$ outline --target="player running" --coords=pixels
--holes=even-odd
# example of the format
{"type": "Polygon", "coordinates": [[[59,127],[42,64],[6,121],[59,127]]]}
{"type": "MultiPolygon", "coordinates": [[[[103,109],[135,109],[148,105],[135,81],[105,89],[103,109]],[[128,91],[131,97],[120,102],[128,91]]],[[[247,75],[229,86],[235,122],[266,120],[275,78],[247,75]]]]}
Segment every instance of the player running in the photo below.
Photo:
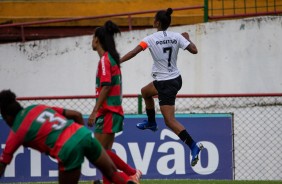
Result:
{"type": "Polygon", "coordinates": [[[152,69],[152,76],[155,80],[141,89],[142,96],[145,101],[146,109],[146,113],[149,119],[137,124],[137,128],[144,130],[145,129],[149,129],[153,131],[157,131],[157,125],[155,117],[155,108],[153,96],[158,95],[160,109],[166,124],[182,141],[188,145],[191,150],[192,157],[191,164],[193,166],[197,165],[199,153],[203,147],[201,143],[196,143],[189,134],[183,125],[175,119],[175,102],[176,96],[182,85],[182,79],[179,71],[177,67],[177,56],[180,48],[188,51],[193,54],[197,54],[197,49],[194,43],[189,39],[189,34],[185,32],[181,34],[175,32],[167,31],[168,27],[170,26],[171,20],[172,9],[170,7],[165,11],[158,11],[155,16],[153,27],[157,28],[157,32],[146,37],[141,41],[139,45],[122,57],[120,61],[124,62],[132,58],[145,49],[149,48],[154,62],[152,69]]]}
{"type": "Polygon", "coordinates": [[[123,172],[118,172],[116,167],[101,145],[94,137],[93,133],[85,127],[81,113],[77,112],[77,111],[64,109],[57,107],[49,107],[45,105],[33,105],[23,108],[16,100],[16,96],[11,90],[4,90],[0,92],[0,109],[2,117],[11,129],[3,152],[0,158],[0,178],[3,174],[6,167],[11,161],[15,152],[21,145],[35,149],[50,156],[58,161],[59,169],[59,177],[58,179],[60,184],[77,184],[79,180],[81,172],[81,165],[84,160],[84,155],[93,164],[112,182],[118,184],[137,184],[123,172]]]}
{"type": "MultiPolygon", "coordinates": [[[[92,48],[98,53],[100,60],[98,64],[96,80],[96,103],[90,116],[88,120],[88,125],[92,127],[95,123],[95,136],[101,143],[106,150],[108,154],[116,165],[118,169],[123,171],[129,176],[136,182],[139,183],[139,180],[142,174],[140,170],[136,170],[127,164],[117,155],[111,151],[113,143],[114,143],[115,133],[121,132],[123,129],[123,124],[124,114],[122,106],[122,79],[120,67],[120,58],[115,46],[114,34],[120,33],[118,26],[111,21],[107,21],[104,26],[96,29],[93,37],[92,44],[92,48]]],[[[107,178],[103,177],[103,184],[110,184],[107,178]]]]}

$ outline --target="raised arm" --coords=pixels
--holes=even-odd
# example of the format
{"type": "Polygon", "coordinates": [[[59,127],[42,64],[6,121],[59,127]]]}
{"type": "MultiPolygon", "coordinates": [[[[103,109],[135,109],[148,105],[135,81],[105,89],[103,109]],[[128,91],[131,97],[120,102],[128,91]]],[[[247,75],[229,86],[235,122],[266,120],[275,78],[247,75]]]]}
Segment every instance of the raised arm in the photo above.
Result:
{"type": "Polygon", "coordinates": [[[134,48],[134,49],[130,51],[126,54],[120,59],[120,63],[122,63],[132,58],[137,55],[137,54],[143,50],[143,48],[139,45],[134,48]]]}
{"type": "Polygon", "coordinates": [[[191,41],[188,33],[187,32],[183,32],[185,33],[182,33],[182,36],[187,39],[190,43],[190,44],[184,49],[187,50],[191,53],[193,54],[197,54],[198,52],[196,45],[191,41]]]}

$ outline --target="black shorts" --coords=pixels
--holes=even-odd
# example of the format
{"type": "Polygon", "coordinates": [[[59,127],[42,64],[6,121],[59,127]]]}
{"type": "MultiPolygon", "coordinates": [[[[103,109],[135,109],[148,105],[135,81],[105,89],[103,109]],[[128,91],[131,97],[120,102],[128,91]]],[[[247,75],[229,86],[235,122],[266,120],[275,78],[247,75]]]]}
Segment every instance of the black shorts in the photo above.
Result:
{"type": "Polygon", "coordinates": [[[179,77],[173,79],[162,81],[153,81],[153,83],[158,92],[159,105],[161,106],[164,105],[175,105],[175,102],[176,96],[179,90],[181,89],[182,85],[182,80],[181,76],[177,76],[179,77]]]}

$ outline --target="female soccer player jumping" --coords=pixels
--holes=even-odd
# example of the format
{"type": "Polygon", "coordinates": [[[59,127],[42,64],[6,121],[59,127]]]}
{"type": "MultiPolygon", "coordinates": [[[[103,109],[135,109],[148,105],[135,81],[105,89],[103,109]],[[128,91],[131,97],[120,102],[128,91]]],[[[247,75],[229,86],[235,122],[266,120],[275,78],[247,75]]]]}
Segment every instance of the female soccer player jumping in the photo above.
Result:
{"type": "Polygon", "coordinates": [[[141,89],[142,97],[144,98],[146,107],[146,113],[149,119],[137,124],[137,128],[144,130],[145,129],[149,129],[153,131],[157,131],[157,124],[155,118],[155,108],[153,96],[158,95],[159,102],[161,113],[163,114],[166,125],[185,143],[190,147],[192,156],[191,165],[193,166],[197,165],[199,153],[203,147],[201,143],[196,143],[189,134],[183,125],[175,119],[175,102],[176,96],[182,85],[182,79],[179,71],[177,67],[177,57],[179,49],[181,48],[188,51],[193,54],[197,54],[197,49],[194,43],[189,39],[189,34],[185,32],[181,34],[175,32],[167,31],[169,25],[170,27],[172,10],[170,7],[165,11],[158,11],[156,14],[153,26],[157,28],[157,32],[146,37],[141,41],[139,45],[122,57],[120,61],[124,62],[132,58],[145,49],[149,47],[154,63],[152,69],[152,75],[155,80],[141,89]]]}
{"type": "MultiPolygon", "coordinates": [[[[96,103],[90,116],[88,120],[88,125],[92,127],[95,123],[95,136],[101,143],[106,150],[108,154],[116,165],[118,169],[123,171],[129,176],[137,183],[139,183],[139,180],[142,174],[140,170],[133,169],[121,159],[116,154],[111,151],[115,136],[115,134],[123,130],[123,124],[124,114],[122,106],[122,83],[120,65],[120,58],[115,46],[114,35],[116,33],[120,33],[118,26],[111,21],[107,21],[103,27],[98,27],[95,31],[92,42],[92,46],[93,50],[97,51],[100,57],[100,60],[98,64],[96,80],[96,103]]],[[[103,184],[107,184],[110,183],[107,178],[103,177],[103,184]]]]}

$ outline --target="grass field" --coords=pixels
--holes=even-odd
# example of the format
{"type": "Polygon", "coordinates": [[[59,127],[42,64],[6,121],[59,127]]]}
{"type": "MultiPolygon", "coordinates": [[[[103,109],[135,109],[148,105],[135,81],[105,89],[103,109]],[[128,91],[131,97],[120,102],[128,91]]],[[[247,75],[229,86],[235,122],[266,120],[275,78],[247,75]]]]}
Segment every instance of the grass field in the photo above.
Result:
{"type": "MultiPolygon", "coordinates": [[[[221,180],[143,180],[142,179],[141,184],[282,184],[282,181],[239,181],[221,180]]],[[[16,183],[19,184],[57,184],[57,182],[31,182],[29,183],[16,183]]],[[[91,182],[81,182],[78,184],[91,184],[91,182]]]]}

